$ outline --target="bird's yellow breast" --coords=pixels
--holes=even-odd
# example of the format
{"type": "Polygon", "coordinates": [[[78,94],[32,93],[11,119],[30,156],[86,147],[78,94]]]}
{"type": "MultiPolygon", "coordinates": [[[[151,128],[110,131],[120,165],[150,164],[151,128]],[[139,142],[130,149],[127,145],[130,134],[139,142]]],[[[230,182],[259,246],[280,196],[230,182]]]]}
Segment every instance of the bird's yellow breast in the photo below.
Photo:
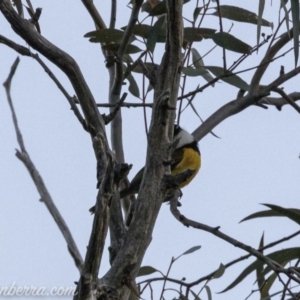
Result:
{"type": "Polygon", "coordinates": [[[191,180],[195,177],[199,170],[201,166],[201,158],[200,153],[199,153],[192,148],[184,148],[183,151],[183,156],[181,160],[172,170],[172,174],[175,175],[180,173],[188,169],[194,170],[194,173],[185,181],[180,184],[179,187],[182,188],[191,182],[191,180]]]}

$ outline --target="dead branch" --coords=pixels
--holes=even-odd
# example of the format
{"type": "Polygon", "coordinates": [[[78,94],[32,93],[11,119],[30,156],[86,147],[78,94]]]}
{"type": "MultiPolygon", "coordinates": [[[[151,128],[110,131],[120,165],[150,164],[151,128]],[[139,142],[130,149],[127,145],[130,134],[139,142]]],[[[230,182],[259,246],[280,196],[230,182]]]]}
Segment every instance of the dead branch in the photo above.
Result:
{"type": "Polygon", "coordinates": [[[19,128],[18,123],[10,93],[10,88],[12,79],[18,65],[19,61],[19,56],[13,64],[9,75],[7,79],[3,84],[6,90],[7,98],[12,114],[13,121],[17,137],[18,143],[20,147],[21,151],[16,150],[16,155],[24,164],[30,174],[35,185],[41,197],[41,200],[46,206],[56,223],[58,227],[65,239],[67,244],[68,249],[80,273],[83,265],[83,260],[78,249],[70,231],[62,216],[58,210],[50,194],[47,189],[45,184],[42,178],[26,150],[25,146],[20,129],[19,128]]]}

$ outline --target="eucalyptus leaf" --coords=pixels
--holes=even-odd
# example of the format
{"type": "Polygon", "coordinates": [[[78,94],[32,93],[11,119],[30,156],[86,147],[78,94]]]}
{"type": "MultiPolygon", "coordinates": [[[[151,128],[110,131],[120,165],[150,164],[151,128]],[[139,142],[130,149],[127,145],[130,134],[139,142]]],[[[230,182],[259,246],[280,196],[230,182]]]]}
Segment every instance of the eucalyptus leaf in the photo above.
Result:
{"type": "Polygon", "coordinates": [[[199,76],[203,76],[209,72],[204,68],[204,67],[196,69],[197,68],[187,67],[183,67],[182,69],[182,73],[188,76],[193,77],[199,76]]]}
{"type": "Polygon", "coordinates": [[[199,15],[202,8],[203,7],[197,7],[194,9],[193,18],[193,19],[195,23],[199,15]]]}
{"type": "MultiPolygon", "coordinates": [[[[300,249],[299,247],[295,247],[277,251],[267,255],[266,256],[272,260],[273,260],[280,264],[300,257],[300,249]]],[[[227,287],[223,290],[220,292],[223,293],[233,288],[239,284],[241,282],[250,274],[256,270],[259,266],[265,264],[260,260],[256,260],[256,261],[252,263],[240,273],[234,281],[227,287]]],[[[264,275],[268,272],[264,271],[264,275]]]]}
{"type": "Polygon", "coordinates": [[[285,208],[278,206],[267,204],[263,204],[273,209],[267,210],[254,213],[246,217],[239,222],[242,222],[256,218],[267,217],[288,217],[293,220],[297,223],[300,221],[300,209],[290,208],[285,208]]]}
{"type": "MultiPolygon", "coordinates": [[[[144,24],[136,24],[133,29],[133,34],[141,37],[145,39],[147,39],[153,27],[153,26],[148,25],[144,24]]],[[[157,37],[156,38],[156,42],[161,43],[165,42],[166,40],[166,30],[163,28],[157,32],[156,33],[157,37]]],[[[122,27],[125,28],[127,27],[122,27]]]]}
{"type": "Polygon", "coordinates": [[[129,82],[129,87],[128,89],[130,93],[134,96],[139,98],[140,95],[139,88],[134,78],[130,73],[127,77],[127,79],[129,82]]]}
{"type": "Polygon", "coordinates": [[[287,217],[295,222],[300,225],[300,211],[296,209],[287,209],[280,206],[269,204],[262,204],[270,208],[274,211],[279,213],[287,217]]]}
{"type": "Polygon", "coordinates": [[[259,6],[258,15],[257,32],[257,47],[258,47],[260,39],[261,29],[262,21],[262,17],[264,9],[265,4],[265,0],[259,0],[259,6]]]}
{"type": "Polygon", "coordinates": [[[163,17],[158,18],[154,25],[149,32],[148,36],[147,37],[147,41],[146,46],[147,44],[147,48],[152,54],[154,51],[155,47],[158,37],[159,32],[165,32],[166,29],[164,27],[165,20],[165,16],[161,16],[163,17]]]}
{"type": "Polygon", "coordinates": [[[249,54],[251,50],[251,46],[236,38],[232,35],[228,33],[224,32],[217,32],[219,33],[215,33],[212,37],[213,41],[219,46],[224,48],[228,50],[244,54],[249,54]]]}
{"type": "Polygon", "coordinates": [[[180,255],[185,255],[190,254],[200,249],[201,248],[200,244],[199,246],[195,246],[191,248],[180,255]]]}
{"type": "Polygon", "coordinates": [[[142,266],[139,271],[137,277],[142,276],[153,274],[153,273],[158,272],[158,270],[150,266],[142,266]]]}
{"type": "Polygon", "coordinates": [[[221,263],[218,269],[214,274],[212,278],[214,279],[218,279],[218,278],[222,277],[225,272],[225,270],[226,270],[224,265],[221,263]]]}
{"type": "Polygon", "coordinates": [[[204,287],[207,293],[208,300],[212,300],[212,294],[209,286],[207,285],[204,286],[204,287]]]}
{"type": "MultiPolygon", "coordinates": [[[[263,265],[261,264],[259,264],[256,270],[256,278],[258,286],[259,291],[261,292],[261,287],[263,287],[265,283],[266,282],[265,277],[263,273],[263,265]]],[[[262,234],[262,236],[260,240],[259,247],[260,248],[264,247],[264,234],[262,234]]],[[[262,253],[263,255],[263,251],[259,251],[262,253]]]]}
{"type": "Polygon", "coordinates": [[[245,91],[248,91],[249,89],[249,85],[242,79],[239,76],[235,75],[228,71],[227,71],[225,75],[223,68],[214,66],[205,66],[206,70],[207,69],[215,75],[215,76],[221,78],[219,79],[227,83],[245,91]]]}
{"type": "Polygon", "coordinates": [[[292,19],[293,25],[293,32],[294,50],[295,66],[296,68],[298,60],[299,54],[299,0],[291,0],[292,19]]]}
{"type": "MultiPolygon", "coordinates": [[[[143,50],[138,47],[134,45],[130,44],[128,45],[127,45],[125,53],[128,54],[134,54],[142,51],[143,50]]],[[[102,45],[103,49],[108,50],[112,50],[110,51],[117,52],[118,50],[120,45],[118,44],[109,44],[105,45],[102,45]]]]}
{"type": "MultiPolygon", "coordinates": [[[[212,81],[214,79],[212,75],[205,69],[204,64],[203,60],[200,54],[197,50],[198,49],[193,48],[191,49],[192,55],[193,63],[195,67],[195,68],[200,70],[199,73],[200,76],[204,76],[202,77],[208,82],[212,81]],[[205,70],[205,73],[204,71],[205,70]]],[[[214,84],[211,85],[214,86],[214,84]]]]}
{"type": "Polygon", "coordinates": [[[200,41],[204,38],[212,38],[216,31],[215,29],[205,28],[201,28],[187,27],[185,28],[184,29],[184,40],[186,40],[189,42],[196,42],[200,41]]]}
{"type": "MultiPolygon", "coordinates": [[[[228,19],[240,22],[244,22],[253,24],[257,24],[258,22],[258,16],[254,13],[245,9],[239,7],[228,5],[220,5],[219,8],[222,18],[228,18],[228,19]]],[[[264,19],[261,20],[261,25],[264,26],[268,26],[272,28],[273,28],[273,23],[270,22],[264,19]]],[[[219,16],[218,9],[216,8],[215,7],[216,11],[211,15],[218,16],[219,16]]]]}
{"type": "MultiPolygon", "coordinates": [[[[97,30],[89,32],[84,35],[84,37],[90,38],[91,43],[92,42],[99,43],[111,43],[120,44],[120,43],[122,40],[124,33],[124,31],[116,29],[99,29],[101,30],[97,30]]],[[[131,36],[129,41],[130,43],[135,40],[135,36],[131,36]]]]}

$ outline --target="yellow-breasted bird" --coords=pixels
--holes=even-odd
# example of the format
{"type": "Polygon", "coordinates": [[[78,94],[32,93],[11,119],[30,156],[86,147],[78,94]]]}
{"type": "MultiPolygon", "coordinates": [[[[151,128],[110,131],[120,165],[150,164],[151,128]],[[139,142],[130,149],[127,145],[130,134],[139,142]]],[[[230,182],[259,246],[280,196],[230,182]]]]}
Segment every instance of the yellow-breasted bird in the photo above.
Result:
{"type": "MultiPolygon", "coordinates": [[[[195,171],[186,180],[179,184],[179,188],[182,188],[190,183],[195,176],[198,172],[201,166],[201,157],[197,142],[193,136],[178,125],[174,125],[174,136],[173,140],[176,145],[171,157],[171,174],[174,175],[178,174],[189,169],[195,171]]],[[[133,194],[138,193],[142,179],[144,168],[142,168],[135,176],[128,187],[120,191],[120,198],[133,194]]]]}

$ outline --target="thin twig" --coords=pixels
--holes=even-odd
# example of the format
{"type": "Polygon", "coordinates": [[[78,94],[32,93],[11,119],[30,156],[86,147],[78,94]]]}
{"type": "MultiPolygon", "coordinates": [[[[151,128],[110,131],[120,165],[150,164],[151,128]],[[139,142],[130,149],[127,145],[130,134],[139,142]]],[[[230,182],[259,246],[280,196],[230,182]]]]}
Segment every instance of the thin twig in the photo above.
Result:
{"type": "Polygon", "coordinates": [[[78,102],[76,96],[71,97],[63,86],[59,81],[57,78],[47,66],[39,57],[38,53],[30,55],[43,67],[43,68],[45,71],[54,82],[60,91],[61,91],[68,101],[74,113],[78,120],[85,130],[87,130],[86,122],[85,121],[76,105],[76,102],[78,102]]]}
{"type": "MultiPolygon", "coordinates": [[[[124,102],[119,106],[124,107],[128,107],[126,108],[135,107],[147,107],[151,108],[153,107],[153,103],[134,103],[124,102]]],[[[110,103],[97,103],[97,106],[100,107],[115,107],[119,105],[119,103],[114,104],[110,103]]]]}
{"type": "Polygon", "coordinates": [[[127,93],[124,93],[119,101],[114,107],[114,108],[109,115],[105,116],[107,115],[102,115],[102,116],[104,119],[106,125],[110,123],[115,117],[119,111],[127,96],[127,93]]]}
{"type": "MultiPolygon", "coordinates": [[[[290,284],[291,280],[289,277],[286,283],[284,283],[284,287],[282,295],[281,300],[284,300],[285,298],[286,292],[288,289],[288,285],[290,284]]],[[[300,259],[298,259],[295,265],[296,268],[299,264],[300,262],[300,259]]],[[[293,297],[293,292],[292,294],[292,299],[293,297]]],[[[290,293],[290,290],[289,291],[290,293]]]]}
{"type": "MultiPolygon", "coordinates": [[[[152,278],[139,282],[140,285],[146,283],[146,285],[143,289],[143,292],[146,287],[146,286],[152,282],[158,281],[162,281],[166,280],[177,284],[182,285],[188,288],[190,288],[194,286],[199,284],[204,281],[210,280],[216,272],[218,270],[214,270],[214,271],[190,283],[168,277],[169,278],[162,277],[158,277],[152,278]]],[[[257,249],[257,251],[261,251],[275,246],[283,242],[291,239],[300,234],[300,230],[288,236],[268,244],[261,248],[257,249]]],[[[225,269],[226,269],[237,263],[247,259],[252,256],[250,255],[252,254],[247,254],[224,265],[225,269]]]]}
{"type": "Polygon", "coordinates": [[[165,280],[164,280],[162,289],[161,294],[159,298],[159,299],[163,299],[163,295],[165,290],[166,280],[168,277],[172,266],[175,260],[173,256],[171,259],[171,261],[169,265],[167,273],[164,277],[165,280]]]}
{"type": "Polygon", "coordinates": [[[85,130],[87,130],[85,121],[76,105],[78,101],[72,97],[68,94],[66,90],[57,78],[47,66],[40,58],[38,54],[33,54],[29,49],[18,44],[12,41],[1,35],[0,36],[0,43],[2,43],[6,45],[14,50],[20,54],[24,56],[32,57],[33,58],[41,65],[44,70],[54,82],[66,98],[68,101],[74,113],[78,120],[82,125],[85,130]]]}
{"type": "Polygon", "coordinates": [[[181,214],[177,207],[177,199],[180,197],[179,190],[174,191],[174,195],[170,201],[170,209],[174,217],[184,225],[189,227],[190,226],[194,228],[206,231],[233,245],[234,246],[239,248],[247,252],[253,256],[257,258],[267,265],[276,273],[282,273],[284,274],[296,282],[300,284],[300,278],[296,277],[291,271],[284,268],[280,266],[277,262],[272,260],[255,249],[247,245],[242,243],[223,233],[219,230],[220,228],[219,226],[215,227],[211,227],[207,225],[197,222],[187,218],[181,214]]]}
{"type": "MultiPolygon", "coordinates": [[[[216,0],[217,4],[217,9],[219,18],[220,32],[221,33],[223,33],[222,14],[221,16],[220,4],[219,0],[216,0]]],[[[223,46],[222,51],[223,49],[223,65],[224,73],[227,69],[226,58],[226,50],[223,46]]]]}
{"type": "Polygon", "coordinates": [[[111,0],[111,10],[110,23],[109,27],[110,29],[114,29],[115,27],[116,19],[117,5],[117,1],[115,0],[111,0]]]}
{"type": "Polygon", "coordinates": [[[46,206],[52,216],[65,239],[67,243],[68,249],[79,271],[81,271],[83,263],[83,260],[78,249],[70,231],[62,216],[55,205],[50,194],[49,193],[41,176],[32,161],[29,155],[26,150],[22,136],[18,124],[10,93],[11,81],[18,65],[19,61],[19,56],[12,66],[11,71],[7,79],[4,83],[5,91],[6,89],[7,98],[12,114],[13,121],[17,137],[18,143],[20,147],[21,151],[17,150],[16,155],[24,164],[31,176],[41,197],[41,200],[46,206]]]}
{"type": "Polygon", "coordinates": [[[281,95],[284,100],[286,100],[286,102],[290,104],[299,114],[300,112],[300,108],[291,97],[290,97],[280,88],[276,87],[272,90],[275,92],[276,92],[281,95]]]}

